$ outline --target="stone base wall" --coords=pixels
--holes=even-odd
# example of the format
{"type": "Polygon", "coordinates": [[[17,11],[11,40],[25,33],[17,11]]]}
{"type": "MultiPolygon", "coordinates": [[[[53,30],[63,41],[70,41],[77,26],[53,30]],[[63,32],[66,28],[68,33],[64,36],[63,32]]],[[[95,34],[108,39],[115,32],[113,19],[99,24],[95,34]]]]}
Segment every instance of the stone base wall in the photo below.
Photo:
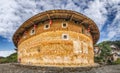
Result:
{"type": "Polygon", "coordinates": [[[35,65],[52,66],[89,66],[94,64],[94,58],[93,47],[93,43],[91,38],[83,34],[71,31],[48,31],[34,36],[28,39],[21,43],[18,47],[18,61],[22,64],[35,65]],[[67,39],[65,39],[63,38],[63,34],[65,34],[67,35],[67,39]]]}

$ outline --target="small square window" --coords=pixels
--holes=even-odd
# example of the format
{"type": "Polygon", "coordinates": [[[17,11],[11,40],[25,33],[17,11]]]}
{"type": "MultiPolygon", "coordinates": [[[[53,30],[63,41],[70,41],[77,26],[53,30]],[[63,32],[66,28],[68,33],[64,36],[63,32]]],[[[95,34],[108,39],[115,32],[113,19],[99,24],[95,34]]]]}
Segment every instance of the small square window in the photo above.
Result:
{"type": "Polygon", "coordinates": [[[40,52],[40,47],[37,47],[37,51],[40,52]]]}
{"type": "Polygon", "coordinates": [[[67,35],[64,35],[63,38],[66,39],[67,39],[67,35]]]}
{"type": "Polygon", "coordinates": [[[66,28],[67,27],[67,23],[62,23],[62,28],[66,28]]]}
{"type": "Polygon", "coordinates": [[[26,38],[26,35],[23,35],[23,38],[26,38]]]}
{"type": "Polygon", "coordinates": [[[49,29],[50,27],[49,23],[48,25],[47,23],[45,26],[44,24],[44,29],[49,29]]]}
{"type": "Polygon", "coordinates": [[[40,49],[38,47],[37,51],[40,52],[40,49]]]}
{"type": "Polygon", "coordinates": [[[82,26],[82,32],[84,35],[84,28],[82,26]]]}
{"type": "Polygon", "coordinates": [[[49,25],[45,25],[45,28],[49,28],[49,25]]]}
{"type": "Polygon", "coordinates": [[[35,30],[33,28],[30,33],[30,35],[31,35],[35,34],[35,30]]]}
{"type": "Polygon", "coordinates": [[[67,34],[62,34],[62,39],[67,40],[69,39],[69,35],[67,34]]]}
{"type": "Polygon", "coordinates": [[[66,27],[66,23],[63,23],[63,27],[66,27]]]}

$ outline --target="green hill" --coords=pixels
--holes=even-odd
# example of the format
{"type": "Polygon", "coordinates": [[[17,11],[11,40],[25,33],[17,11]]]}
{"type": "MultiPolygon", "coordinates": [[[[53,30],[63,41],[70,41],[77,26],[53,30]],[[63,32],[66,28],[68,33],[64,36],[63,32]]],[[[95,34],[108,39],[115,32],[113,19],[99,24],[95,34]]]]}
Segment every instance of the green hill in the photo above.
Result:
{"type": "Polygon", "coordinates": [[[14,53],[9,56],[7,57],[1,57],[0,59],[0,63],[6,63],[17,62],[17,53],[14,53]]]}

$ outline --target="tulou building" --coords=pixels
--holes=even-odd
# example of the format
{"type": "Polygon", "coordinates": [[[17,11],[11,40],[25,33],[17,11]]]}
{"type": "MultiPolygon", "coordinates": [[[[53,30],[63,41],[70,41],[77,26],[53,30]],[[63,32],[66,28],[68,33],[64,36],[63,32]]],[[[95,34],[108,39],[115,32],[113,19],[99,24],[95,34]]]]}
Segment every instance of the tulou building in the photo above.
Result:
{"type": "Polygon", "coordinates": [[[17,48],[18,57],[18,61],[20,64],[40,66],[64,66],[62,67],[69,66],[89,66],[94,65],[94,51],[93,46],[97,41],[99,38],[100,33],[99,32],[98,28],[94,22],[89,18],[84,15],[74,11],[68,10],[50,10],[38,14],[32,17],[23,23],[18,29],[13,36],[13,41],[15,45],[17,48]]]}

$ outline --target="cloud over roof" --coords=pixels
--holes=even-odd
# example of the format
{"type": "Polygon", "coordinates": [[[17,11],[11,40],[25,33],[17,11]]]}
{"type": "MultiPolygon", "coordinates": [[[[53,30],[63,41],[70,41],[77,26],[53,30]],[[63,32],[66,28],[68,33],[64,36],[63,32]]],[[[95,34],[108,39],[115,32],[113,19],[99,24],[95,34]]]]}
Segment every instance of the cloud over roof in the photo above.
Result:
{"type": "Polygon", "coordinates": [[[86,0],[9,0],[1,0],[0,3],[0,36],[4,37],[10,40],[11,40],[13,34],[20,25],[26,20],[32,16],[36,14],[47,10],[56,9],[62,9],[73,10],[82,13],[87,16],[94,20],[98,26],[101,32],[101,40],[99,41],[105,40],[116,39],[113,37],[117,37],[117,39],[119,39],[120,33],[120,14],[120,0],[88,0],[90,1],[86,0]]]}
{"type": "Polygon", "coordinates": [[[15,52],[14,50],[9,50],[11,51],[0,51],[0,56],[5,57],[6,57],[12,54],[12,53],[16,53],[15,52]]]}

